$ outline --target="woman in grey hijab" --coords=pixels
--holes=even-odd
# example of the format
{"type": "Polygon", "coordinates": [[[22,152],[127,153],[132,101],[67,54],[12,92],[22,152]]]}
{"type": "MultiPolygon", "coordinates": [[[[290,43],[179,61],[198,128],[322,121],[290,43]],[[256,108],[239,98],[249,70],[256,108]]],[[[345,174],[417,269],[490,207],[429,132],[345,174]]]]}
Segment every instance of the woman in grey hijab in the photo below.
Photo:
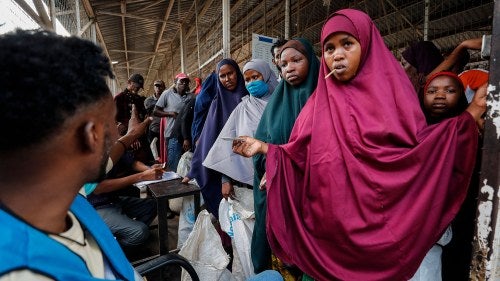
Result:
{"type": "MultiPolygon", "coordinates": [[[[251,240],[254,224],[254,211],[253,194],[254,168],[252,158],[246,158],[234,153],[232,149],[232,140],[238,136],[254,136],[256,130],[267,103],[278,83],[276,77],[269,64],[261,59],[253,59],[246,63],[243,69],[243,75],[245,79],[245,85],[250,95],[243,97],[241,101],[232,112],[204,161],[203,165],[222,174],[221,190],[224,198],[233,204],[234,212],[238,213],[239,218],[245,221],[246,229],[251,232],[245,236],[251,240]]],[[[233,251],[237,252],[237,256],[242,267],[243,275],[247,278],[254,275],[250,252],[251,241],[247,243],[233,243],[233,251]]],[[[219,217],[224,216],[219,209],[219,217]]]]}
{"type": "MultiPolygon", "coordinates": [[[[208,154],[203,164],[206,167],[220,172],[227,177],[223,179],[223,183],[240,183],[239,186],[243,184],[251,188],[253,184],[253,164],[251,158],[245,158],[232,152],[232,139],[241,135],[253,136],[259,123],[260,119],[269,99],[278,83],[275,75],[267,62],[261,59],[253,59],[246,63],[243,69],[243,74],[245,78],[245,83],[250,95],[242,98],[242,100],[233,111],[208,154]]],[[[231,187],[231,191],[223,189],[223,197],[226,198],[234,193],[231,187]]]]}

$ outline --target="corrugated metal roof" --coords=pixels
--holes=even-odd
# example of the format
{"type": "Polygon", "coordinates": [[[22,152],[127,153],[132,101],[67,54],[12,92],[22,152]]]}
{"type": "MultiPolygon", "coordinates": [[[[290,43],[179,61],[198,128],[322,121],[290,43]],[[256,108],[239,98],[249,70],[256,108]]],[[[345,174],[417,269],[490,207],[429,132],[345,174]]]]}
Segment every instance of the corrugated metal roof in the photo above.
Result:
{"type": "MultiPolygon", "coordinates": [[[[112,61],[119,62],[113,65],[117,80],[123,89],[129,76],[134,73],[141,73],[146,79],[146,91],[152,93],[151,84],[157,78],[164,79],[168,85],[176,74],[181,71],[181,58],[180,43],[181,27],[184,43],[185,70],[190,75],[204,77],[215,68],[215,64],[222,58],[222,0],[159,0],[155,1],[145,0],[80,0],[82,5],[81,9],[91,18],[95,18],[102,46],[106,49],[112,61]]],[[[313,0],[290,0],[290,32],[292,37],[303,37],[312,41],[318,55],[320,54],[319,37],[322,25],[330,13],[339,9],[350,7],[365,11],[373,18],[389,48],[398,56],[402,48],[406,47],[409,43],[423,38],[425,1],[394,0],[349,1],[313,0]]],[[[451,49],[463,40],[491,33],[494,0],[442,0],[430,1],[428,37],[441,49],[451,49]]],[[[231,47],[231,57],[241,64],[251,57],[251,46],[252,32],[273,37],[284,37],[285,1],[275,0],[258,1],[254,0],[230,1],[231,47]]],[[[57,0],[60,11],[71,8],[71,1],[57,0]]],[[[479,59],[478,55],[472,54],[473,59],[479,59]]],[[[62,14],[57,17],[70,17],[62,14]]]]}

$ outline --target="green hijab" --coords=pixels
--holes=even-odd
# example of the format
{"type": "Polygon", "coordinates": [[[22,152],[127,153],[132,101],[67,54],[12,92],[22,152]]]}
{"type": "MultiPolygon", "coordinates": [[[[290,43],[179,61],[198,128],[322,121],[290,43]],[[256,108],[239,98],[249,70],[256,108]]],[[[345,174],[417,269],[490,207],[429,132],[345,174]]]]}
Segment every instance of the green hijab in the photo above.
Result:
{"type": "MultiPolygon", "coordinates": [[[[308,99],[316,88],[319,71],[319,61],[316,56],[310,42],[306,39],[298,38],[287,42],[281,49],[280,52],[287,48],[293,48],[304,54],[308,60],[309,64],[308,75],[304,82],[297,86],[289,85],[283,78],[274,91],[265,109],[255,134],[255,138],[263,141],[267,143],[278,144],[283,144],[288,142],[293,126],[298,115],[308,99]]],[[[271,252],[266,235],[266,191],[259,190],[259,184],[261,179],[265,172],[265,155],[258,155],[254,156],[254,166],[255,170],[254,187],[255,224],[254,229],[251,248],[251,252],[254,269],[256,273],[269,269],[271,258],[271,252]]]]}

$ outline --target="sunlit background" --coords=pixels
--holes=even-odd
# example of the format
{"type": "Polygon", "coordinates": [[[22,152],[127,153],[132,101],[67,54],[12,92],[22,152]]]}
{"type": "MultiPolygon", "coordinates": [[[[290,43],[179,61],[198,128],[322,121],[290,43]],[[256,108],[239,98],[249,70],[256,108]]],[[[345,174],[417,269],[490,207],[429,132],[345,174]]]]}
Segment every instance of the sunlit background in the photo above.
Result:
{"type": "MultiPolygon", "coordinates": [[[[0,34],[3,34],[16,29],[16,28],[25,29],[35,29],[39,28],[38,24],[13,0],[0,0],[1,6],[2,8],[0,12],[0,34]]],[[[56,22],[56,33],[63,35],[68,36],[71,35],[67,31],[57,19],[56,22]]],[[[35,6],[31,0],[24,0],[33,10],[36,10],[35,6]]],[[[48,8],[44,3],[44,7],[47,13],[50,13],[48,8]]]]}

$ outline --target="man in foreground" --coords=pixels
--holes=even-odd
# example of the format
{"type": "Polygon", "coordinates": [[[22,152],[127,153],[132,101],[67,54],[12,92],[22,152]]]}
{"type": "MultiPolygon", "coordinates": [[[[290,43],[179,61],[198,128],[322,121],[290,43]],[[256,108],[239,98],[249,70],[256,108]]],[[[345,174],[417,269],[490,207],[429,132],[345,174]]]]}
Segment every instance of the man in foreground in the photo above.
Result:
{"type": "MultiPolygon", "coordinates": [[[[141,279],[133,269],[110,232],[92,207],[78,192],[85,183],[99,181],[105,174],[109,153],[118,136],[115,121],[116,111],[112,96],[105,82],[106,77],[112,77],[109,61],[100,48],[91,42],[74,37],[61,37],[45,31],[19,31],[0,36],[0,82],[3,86],[0,92],[0,130],[4,133],[0,141],[0,244],[0,280],[89,280],[93,278],[135,280],[141,279]],[[25,129],[19,130],[22,125],[25,129]]],[[[127,146],[134,140],[120,139],[127,146]]]]}

